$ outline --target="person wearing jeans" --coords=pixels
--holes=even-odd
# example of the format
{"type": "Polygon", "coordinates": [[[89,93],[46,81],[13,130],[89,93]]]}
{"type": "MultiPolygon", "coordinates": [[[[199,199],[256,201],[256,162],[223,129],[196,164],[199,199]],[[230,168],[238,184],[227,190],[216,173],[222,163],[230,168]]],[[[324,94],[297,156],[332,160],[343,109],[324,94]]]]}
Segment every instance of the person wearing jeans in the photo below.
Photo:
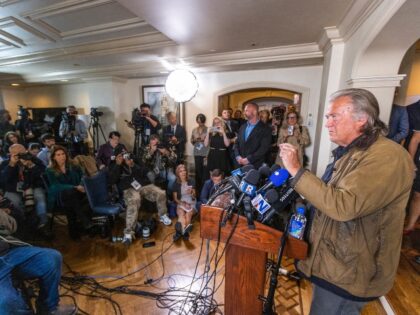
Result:
{"type": "Polygon", "coordinates": [[[39,159],[33,156],[27,151],[23,145],[19,144],[14,144],[9,148],[10,156],[9,160],[4,161],[0,167],[0,181],[6,197],[11,200],[15,208],[23,213],[25,208],[28,210],[34,209],[38,220],[36,226],[37,230],[46,236],[47,231],[44,228],[48,222],[47,211],[46,196],[43,183],[40,175],[45,171],[45,167],[39,159]]]}
{"type": "Polygon", "coordinates": [[[13,284],[12,279],[24,280],[29,279],[38,279],[39,287],[39,291],[36,303],[36,313],[41,315],[48,314],[54,315],[75,314],[77,308],[72,305],[59,305],[59,286],[61,275],[62,256],[59,252],[53,249],[36,247],[21,241],[11,236],[16,230],[17,226],[15,219],[10,214],[10,209],[4,208],[0,208],[0,286],[1,290],[0,299],[0,314],[34,314],[13,284]]]}

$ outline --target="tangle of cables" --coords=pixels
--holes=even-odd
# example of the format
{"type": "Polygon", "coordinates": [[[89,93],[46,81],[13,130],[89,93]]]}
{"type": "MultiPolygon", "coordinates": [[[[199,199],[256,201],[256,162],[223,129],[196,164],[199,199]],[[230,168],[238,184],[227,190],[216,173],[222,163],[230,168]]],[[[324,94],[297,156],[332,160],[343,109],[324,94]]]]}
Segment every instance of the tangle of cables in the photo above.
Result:
{"type": "MultiPolygon", "coordinates": [[[[161,253],[147,265],[139,267],[123,276],[104,276],[82,275],[74,271],[66,264],[67,271],[63,276],[60,284],[64,291],[61,296],[71,298],[76,305],[77,295],[95,299],[102,299],[111,305],[113,313],[118,315],[123,314],[121,306],[116,300],[115,295],[123,294],[155,300],[158,308],[168,310],[168,314],[188,315],[193,314],[222,314],[220,307],[214,297],[215,293],[219,290],[224,281],[224,276],[216,279],[219,274],[224,271],[224,266],[220,266],[227,245],[232,237],[240,217],[237,216],[224,247],[220,250],[220,231],[221,227],[219,223],[219,231],[215,249],[211,256],[209,242],[201,241],[198,257],[195,266],[193,275],[175,274],[165,277],[165,266],[163,257],[173,245],[172,241],[165,249],[166,239],[174,233],[167,234],[162,242],[161,253]],[[162,273],[157,279],[148,278],[142,283],[138,284],[138,280],[131,277],[160,260],[162,268],[162,273]],[[206,259],[203,272],[199,272],[200,263],[204,250],[206,246],[206,259]],[[188,284],[183,280],[183,286],[176,283],[181,279],[190,279],[188,284]],[[98,280],[103,278],[112,278],[105,280],[98,280]],[[121,281],[125,281],[124,285],[120,285],[121,281]],[[132,285],[133,280],[137,283],[132,285]]],[[[78,307],[79,313],[83,314],[87,313],[78,307]]],[[[220,223],[222,218],[221,214],[220,223]]]]}

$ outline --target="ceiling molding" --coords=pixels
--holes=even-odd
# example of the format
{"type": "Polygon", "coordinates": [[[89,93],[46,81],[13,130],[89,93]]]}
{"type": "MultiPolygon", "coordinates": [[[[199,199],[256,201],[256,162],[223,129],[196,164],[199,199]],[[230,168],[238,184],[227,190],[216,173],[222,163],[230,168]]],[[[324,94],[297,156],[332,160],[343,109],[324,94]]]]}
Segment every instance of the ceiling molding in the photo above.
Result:
{"type": "Polygon", "coordinates": [[[4,7],[9,5],[12,4],[22,1],[24,0],[0,0],[0,7],[4,7]]]}
{"type": "MultiPolygon", "coordinates": [[[[235,65],[252,64],[259,65],[293,60],[297,62],[297,65],[319,64],[322,60],[323,56],[319,49],[317,44],[311,43],[310,44],[278,47],[235,52],[196,56],[189,58],[183,58],[184,63],[195,69],[204,69],[207,67],[218,67],[219,71],[224,71],[226,66],[231,67],[235,65]]],[[[70,70],[46,73],[40,75],[25,77],[29,82],[44,81],[51,81],[67,79],[94,78],[108,76],[133,77],[150,76],[156,76],[156,73],[167,70],[160,59],[122,65],[98,66],[74,70],[70,70]]],[[[178,64],[178,59],[174,60],[164,60],[171,64],[178,64]]]]}
{"type": "Polygon", "coordinates": [[[291,45],[259,49],[247,50],[232,52],[194,56],[182,59],[188,64],[201,66],[222,65],[228,65],[243,64],[267,62],[304,59],[317,58],[322,58],[323,54],[317,43],[309,43],[305,44],[291,45]]]}
{"type": "Polygon", "coordinates": [[[343,41],[342,36],[341,38],[339,30],[337,27],[333,26],[334,27],[325,27],[321,37],[318,42],[319,44],[320,49],[325,53],[331,46],[338,43],[342,43],[343,41]]]}
{"type": "Polygon", "coordinates": [[[66,0],[68,1],[63,1],[52,5],[29,11],[23,12],[22,11],[21,16],[32,20],[38,20],[42,18],[49,17],[61,14],[93,7],[103,5],[108,3],[115,2],[114,0],[66,0]]]}
{"type": "Polygon", "coordinates": [[[97,25],[78,29],[73,30],[59,33],[59,35],[64,39],[69,39],[100,34],[109,32],[113,32],[130,29],[143,26],[148,25],[148,23],[141,19],[137,17],[134,18],[126,19],[118,21],[107,23],[97,25]]]}
{"type": "Polygon", "coordinates": [[[391,87],[395,87],[400,86],[400,82],[406,77],[406,74],[398,74],[400,75],[378,76],[363,77],[353,78],[346,81],[346,82],[350,87],[359,88],[372,88],[391,87]]]}
{"type": "Polygon", "coordinates": [[[346,41],[353,35],[374,11],[384,0],[355,0],[341,22],[339,24],[339,28],[341,36],[346,41]]]}
{"type": "MultiPolygon", "coordinates": [[[[26,23],[12,16],[10,16],[2,19],[0,19],[0,29],[2,29],[13,26],[16,26],[27,32],[40,39],[47,40],[51,42],[55,42],[55,40],[46,34],[26,23]]],[[[19,39],[23,44],[21,45],[26,46],[23,40],[19,39]]],[[[13,37],[17,39],[18,38],[12,35],[13,34],[9,34],[13,37]]]]}
{"type": "Polygon", "coordinates": [[[118,53],[122,53],[139,51],[157,48],[177,45],[175,43],[159,32],[150,32],[136,36],[132,36],[124,38],[101,41],[93,43],[68,47],[60,48],[22,55],[14,57],[0,59],[0,66],[35,63],[40,62],[47,62],[53,60],[59,60],[77,57],[98,56],[108,55],[118,53]]]}

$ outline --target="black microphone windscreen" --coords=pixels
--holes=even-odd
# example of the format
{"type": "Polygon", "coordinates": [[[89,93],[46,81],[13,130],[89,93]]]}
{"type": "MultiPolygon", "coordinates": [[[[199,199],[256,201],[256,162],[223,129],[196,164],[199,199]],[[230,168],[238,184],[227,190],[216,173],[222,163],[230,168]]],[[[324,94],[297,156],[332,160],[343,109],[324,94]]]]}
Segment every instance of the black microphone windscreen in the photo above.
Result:
{"type": "Polygon", "coordinates": [[[269,177],[271,173],[271,169],[268,166],[265,165],[261,166],[258,170],[258,171],[261,177],[265,177],[265,178],[269,177]]]}
{"type": "Polygon", "coordinates": [[[244,181],[252,185],[256,186],[258,184],[260,177],[260,175],[258,171],[254,169],[251,169],[244,178],[244,181]]]}
{"type": "Polygon", "coordinates": [[[241,170],[244,174],[245,173],[255,168],[254,167],[254,166],[250,164],[249,164],[247,165],[246,165],[242,167],[241,166],[241,170]]]}
{"type": "Polygon", "coordinates": [[[271,189],[265,194],[265,198],[268,203],[272,204],[278,200],[279,198],[279,196],[276,190],[275,189],[271,189]]]}

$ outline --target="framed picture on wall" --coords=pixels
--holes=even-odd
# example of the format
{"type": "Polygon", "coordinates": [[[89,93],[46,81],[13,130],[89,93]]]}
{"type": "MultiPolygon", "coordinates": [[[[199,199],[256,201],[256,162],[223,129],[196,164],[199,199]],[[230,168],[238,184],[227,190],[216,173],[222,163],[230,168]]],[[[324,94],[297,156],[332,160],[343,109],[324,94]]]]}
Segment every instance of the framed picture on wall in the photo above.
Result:
{"type": "Polygon", "coordinates": [[[160,123],[166,124],[166,114],[170,111],[175,111],[175,103],[166,93],[164,85],[146,85],[141,87],[141,94],[143,102],[149,104],[151,108],[151,113],[157,117],[162,122],[160,123]]]}

